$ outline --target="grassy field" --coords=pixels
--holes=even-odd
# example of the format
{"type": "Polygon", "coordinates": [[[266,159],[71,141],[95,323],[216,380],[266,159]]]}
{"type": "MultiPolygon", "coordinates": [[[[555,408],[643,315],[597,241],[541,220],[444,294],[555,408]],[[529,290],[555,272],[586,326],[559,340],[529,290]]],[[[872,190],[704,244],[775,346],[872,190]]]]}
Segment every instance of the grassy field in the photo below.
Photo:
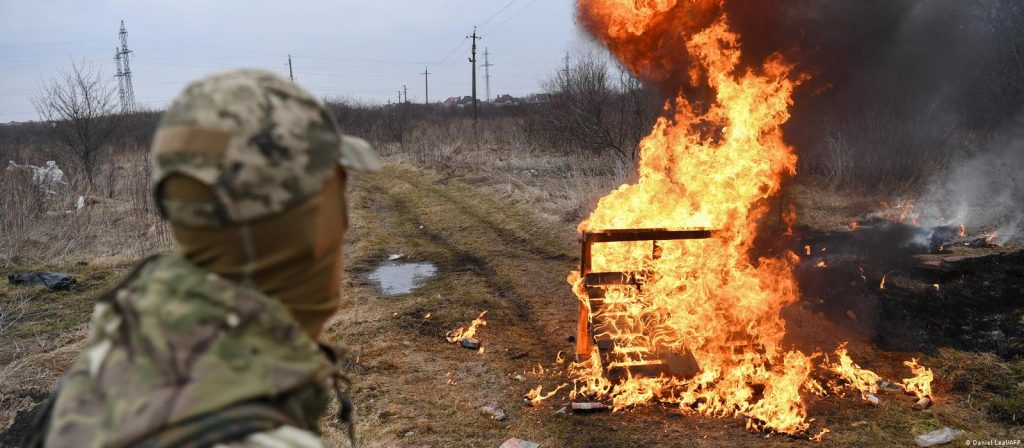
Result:
{"type": "MultiPolygon", "coordinates": [[[[351,349],[359,432],[366,447],[497,446],[509,436],[534,441],[546,447],[717,446],[757,445],[802,446],[812,442],[748,431],[735,421],[686,414],[663,406],[649,406],[612,413],[576,415],[559,410],[566,404],[565,391],[535,406],[527,406],[521,398],[538,384],[548,391],[568,381],[556,356],[573,351],[568,338],[575,330],[576,300],[564,278],[578,263],[575,222],[597,197],[627,176],[615,171],[600,171],[601,163],[582,169],[579,162],[552,163],[551,159],[513,162],[479,154],[451,165],[462,169],[437,170],[431,159],[395,160],[381,173],[355,175],[349,188],[352,227],[347,237],[343,306],[325,330],[324,339],[351,349]],[[408,295],[385,297],[365,275],[392,254],[405,254],[404,261],[426,261],[438,266],[439,275],[408,295]],[[479,330],[483,353],[447,343],[445,333],[468,322],[486,309],[488,324],[479,330]],[[500,407],[509,417],[496,422],[478,409],[486,405],[500,407]]],[[[813,428],[829,428],[822,446],[904,446],[913,444],[913,435],[948,426],[968,431],[961,439],[1016,439],[1024,437],[1019,413],[1024,395],[1024,361],[1007,362],[990,355],[943,349],[921,361],[935,369],[936,404],[926,411],[911,411],[911,397],[882,395],[883,403],[873,407],[854,396],[808,399],[809,414],[816,419],[813,428]]],[[[0,274],[33,269],[63,270],[78,277],[80,286],[68,292],[51,292],[0,284],[0,302],[5,310],[25,310],[4,332],[0,364],[0,426],[9,430],[0,437],[0,445],[13,444],[27,413],[43,397],[80,349],[92,301],[130,266],[130,257],[80,257],[47,264],[9,265],[0,274]]],[[[786,311],[794,338],[818,337],[823,348],[839,340],[849,340],[853,358],[886,378],[900,379],[902,361],[912,354],[879,351],[864,337],[833,324],[799,304],[786,311]]],[[[868,211],[874,202],[863,198],[823,198],[809,186],[796,185],[790,194],[807,220],[820,227],[841,227],[851,216],[868,211]]],[[[322,422],[328,446],[346,446],[344,429],[330,416],[322,422]]]]}

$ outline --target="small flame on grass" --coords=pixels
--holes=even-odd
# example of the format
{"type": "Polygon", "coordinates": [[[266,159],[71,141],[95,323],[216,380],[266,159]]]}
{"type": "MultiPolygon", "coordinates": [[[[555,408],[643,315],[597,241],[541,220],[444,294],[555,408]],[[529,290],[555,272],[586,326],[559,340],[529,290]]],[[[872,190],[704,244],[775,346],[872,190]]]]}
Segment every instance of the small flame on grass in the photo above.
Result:
{"type": "Polygon", "coordinates": [[[852,360],[849,355],[846,346],[845,341],[837,348],[835,352],[839,359],[837,363],[828,364],[825,366],[834,372],[860,392],[866,400],[868,395],[877,393],[878,387],[878,382],[882,379],[878,375],[868,369],[863,369],[852,360]]]}
{"type": "Polygon", "coordinates": [[[819,396],[824,397],[828,396],[828,391],[816,380],[812,378],[808,378],[804,385],[806,389],[819,396]]]}
{"type": "Polygon", "coordinates": [[[530,390],[527,394],[525,398],[528,399],[531,405],[534,405],[549,398],[553,396],[560,390],[568,385],[567,383],[563,383],[557,387],[553,390],[546,394],[542,394],[543,385],[539,385],[535,388],[530,390]]]}
{"type": "Polygon", "coordinates": [[[860,224],[856,221],[854,221],[850,223],[848,227],[850,231],[856,231],[860,226],[860,224]]]}
{"type": "Polygon", "coordinates": [[[425,314],[423,318],[426,319],[430,319],[431,315],[432,314],[428,312],[428,313],[425,314]]]}
{"type": "Polygon", "coordinates": [[[912,373],[915,377],[903,379],[903,385],[906,390],[914,394],[920,399],[931,396],[931,384],[934,377],[932,370],[919,364],[917,358],[913,358],[909,361],[904,361],[904,365],[910,367],[912,373]]]}
{"type": "Polygon", "coordinates": [[[823,428],[819,433],[813,436],[809,437],[809,440],[815,442],[820,442],[822,441],[822,437],[827,433],[832,432],[827,428],[823,428]]]}
{"type": "Polygon", "coordinates": [[[959,230],[959,234],[957,234],[961,237],[965,237],[966,235],[966,231],[965,224],[960,224],[959,230]]]}
{"type": "Polygon", "coordinates": [[[485,347],[484,346],[480,346],[482,347],[479,347],[478,352],[479,354],[483,355],[485,351],[485,347]]]}
{"type": "Polygon", "coordinates": [[[811,255],[811,246],[809,245],[805,245],[805,247],[804,247],[806,255],[811,255]]]}
{"type": "Polygon", "coordinates": [[[791,203],[783,210],[782,214],[782,218],[786,226],[786,230],[783,234],[783,236],[789,237],[794,235],[793,228],[797,221],[797,212],[795,206],[791,203]]]}
{"type": "Polygon", "coordinates": [[[933,286],[933,287],[937,293],[940,292],[940,285],[937,283],[931,285],[933,286]]]}
{"type": "Polygon", "coordinates": [[[827,267],[826,263],[824,260],[820,260],[815,266],[818,268],[823,268],[827,267]]]}
{"type": "Polygon", "coordinates": [[[859,269],[859,276],[861,277],[863,282],[866,282],[867,280],[863,266],[860,266],[859,269]]]}
{"type": "Polygon", "coordinates": [[[460,327],[447,333],[446,336],[447,341],[451,343],[457,343],[466,338],[469,338],[474,336],[479,326],[485,326],[487,322],[483,319],[487,313],[485,309],[477,318],[473,320],[468,328],[460,327]]]}
{"type": "Polygon", "coordinates": [[[887,275],[883,275],[879,287],[880,290],[885,290],[886,280],[887,275]]]}

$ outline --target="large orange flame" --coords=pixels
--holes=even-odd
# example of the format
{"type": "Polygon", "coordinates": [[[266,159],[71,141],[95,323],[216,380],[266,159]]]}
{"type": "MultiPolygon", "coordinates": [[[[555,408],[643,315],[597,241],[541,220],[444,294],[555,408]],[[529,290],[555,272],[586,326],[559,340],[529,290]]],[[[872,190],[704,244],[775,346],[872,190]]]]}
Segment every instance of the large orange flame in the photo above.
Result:
{"type": "MultiPolygon", "coordinates": [[[[805,435],[809,425],[801,392],[827,393],[811,376],[816,356],[782,348],[785,325],[779,312],[799,298],[793,268],[800,258],[790,251],[781,258],[752,258],[752,245],[768,199],[779,192],[783,176],[795,174],[797,155],[784,141],[780,126],[788,120],[793,90],[801,78],[781,56],[771,56],[754,68],[741,67],[740,37],[731,30],[720,0],[577,0],[581,23],[636,75],[678,91],[641,145],[637,181],[610,192],[578,227],[580,231],[655,228],[671,229],[704,228],[716,230],[711,239],[660,241],[655,255],[649,242],[622,242],[593,245],[590,253],[593,272],[626,272],[640,284],[606,286],[600,309],[590,310],[595,336],[612,342],[615,360],[605,365],[598,347],[567,369],[575,381],[570,397],[610,398],[613,410],[654,401],[677,403],[681,408],[715,416],[745,415],[748,427],[805,435]],[[666,354],[687,354],[699,365],[691,376],[653,374],[638,367],[662,364],[666,354]],[[684,91],[711,92],[704,101],[690,102],[684,91]],[[606,377],[605,369],[624,369],[624,379],[613,381],[606,377]]],[[[878,376],[853,364],[842,345],[837,351],[840,362],[829,367],[849,384],[865,393],[874,392],[878,376]]],[[[584,279],[576,270],[567,279],[586,308],[590,306],[584,279]]],[[[906,380],[919,394],[932,379],[916,370],[918,380],[906,380]]]]}
{"type": "MultiPolygon", "coordinates": [[[[574,393],[611,396],[615,409],[656,399],[674,402],[710,415],[746,415],[775,430],[792,433],[807,430],[806,411],[800,393],[812,369],[811,357],[780,347],[785,328],[779,310],[799,297],[791,268],[797,257],[752,260],[750,252],[759,219],[767,212],[762,200],[778,193],[783,175],[795,173],[796,155],[784,141],[780,127],[787,119],[794,85],[790,66],[778,57],[772,57],[756,70],[740,69],[739,36],[730,30],[726,16],[721,16],[696,33],[681,29],[691,64],[687,69],[692,81],[701,81],[716,94],[710,104],[692,105],[681,91],[674,100],[674,115],[660,118],[640,146],[639,179],[635,184],[624,185],[600,200],[596,209],[579,227],[580,231],[627,228],[714,228],[717,235],[710,240],[663,242],[659,258],[652,257],[648,243],[613,243],[593,247],[593,270],[644,273],[643,294],[631,287],[611,288],[605,298],[605,308],[594,315],[595,320],[615,323],[596,327],[614,341],[623,366],[646,361],[656,352],[692,352],[701,367],[699,375],[689,380],[660,376],[652,378],[631,375],[618,385],[601,380],[594,356],[572,369],[580,380],[574,393]]],[[[598,36],[631,68],[649,72],[665,61],[651,61],[644,55],[631,54],[632,43],[654,38],[644,34],[666,20],[666,11],[685,12],[672,0],[640,2],[608,1],[581,1],[579,5],[591,20],[606,20],[606,34],[598,36]]],[[[712,1],[689,4],[700,14],[686,14],[674,23],[699,20],[712,1]]],[[[578,271],[568,277],[580,292],[578,271]]]]}

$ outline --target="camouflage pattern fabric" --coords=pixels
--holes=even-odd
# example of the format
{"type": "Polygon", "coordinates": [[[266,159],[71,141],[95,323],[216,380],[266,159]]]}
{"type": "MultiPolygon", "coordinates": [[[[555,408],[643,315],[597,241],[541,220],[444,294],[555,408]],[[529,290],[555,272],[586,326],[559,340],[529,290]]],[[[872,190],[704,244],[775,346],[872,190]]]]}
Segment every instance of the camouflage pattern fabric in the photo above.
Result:
{"type": "Polygon", "coordinates": [[[233,223],[244,223],[281,212],[318,191],[337,166],[360,170],[377,170],[382,165],[368,143],[355,137],[342,135],[329,111],[313,96],[290,81],[270,72],[255,70],[236,70],[211,76],[190,84],[172,103],[164,115],[153,144],[154,190],[160,211],[173,222],[200,227],[213,227],[233,223]],[[186,175],[209,187],[217,198],[217,203],[191,203],[161,199],[160,183],[172,174],[186,175]]]}
{"type": "Polygon", "coordinates": [[[317,431],[316,422],[326,403],[326,395],[336,371],[316,343],[301,329],[281,303],[252,289],[241,287],[203,270],[177,255],[163,255],[146,260],[121,286],[99,300],[95,308],[86,349],[61,381],[59,394],[51,414],[45,446],[64,447],[110,447],[133,446],[164,430],[213,414],[222,419],[231,416],[222,412],[236,405],[262,400],[270,402],[289,396],[301,397],[302,403],[290,403],[281,409],[306,429],[317,431]],[[307,410],[292,413],[296,407],[307,410]]]}

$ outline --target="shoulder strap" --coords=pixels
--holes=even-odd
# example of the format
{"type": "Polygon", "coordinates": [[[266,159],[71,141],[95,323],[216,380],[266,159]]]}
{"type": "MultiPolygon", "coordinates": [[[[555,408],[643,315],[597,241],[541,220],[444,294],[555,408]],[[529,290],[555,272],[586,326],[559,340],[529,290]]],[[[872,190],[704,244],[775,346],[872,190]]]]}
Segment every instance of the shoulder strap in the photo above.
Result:
{"type": "Polygon", "coordinates": [[[259,432],[269,431],[284,425],[298,426],[292,418],[269,403],[257,402],[250,402],[201,416],[159,431],[132,445],[143,448],[194,448],[207,447],[222,443],[241,439],[248,435],[259,432]]]}

